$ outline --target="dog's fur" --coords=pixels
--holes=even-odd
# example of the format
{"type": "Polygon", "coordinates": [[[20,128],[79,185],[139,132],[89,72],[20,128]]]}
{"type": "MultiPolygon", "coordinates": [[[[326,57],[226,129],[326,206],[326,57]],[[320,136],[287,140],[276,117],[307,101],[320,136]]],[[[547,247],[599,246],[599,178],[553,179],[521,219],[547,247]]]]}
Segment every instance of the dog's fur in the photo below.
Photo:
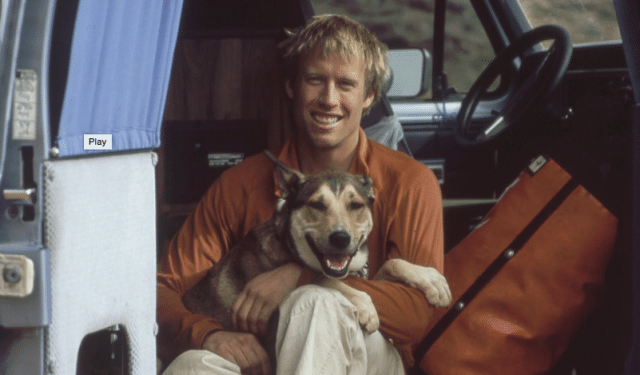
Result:
{"type": "MultiPolygon", "coordinates": [[[[272,270],[287,263],[295,261],[323,273],[325,277],[321,285],[338,290],[353,303],[359,313],[359,322],[367,332],[378,330],[379,324],[377,313],[369,296],[339,281],[349,273],[365,275],[369,251],[365,243],[373,225],[371,209],[374,200],[373,181],[368,177],[341,172],[329,171],[307,176],[281,163],[269,153],[265,152],[276,164],[276,174],[281,195],[274,216],[254,228],[197,284],[184,295],[183,302],[190,311],[214,317],[225,329],[232,330],[231,317],[231,307],[248,282],[259,274],[272,270]]],[[[375,278],[404,282],[422,290],[431,305],[445,307],[451,302],[451,294],[444,277],[432,268],[416,266],[400,259],[393,259],[385,263],[375,278]]]]}

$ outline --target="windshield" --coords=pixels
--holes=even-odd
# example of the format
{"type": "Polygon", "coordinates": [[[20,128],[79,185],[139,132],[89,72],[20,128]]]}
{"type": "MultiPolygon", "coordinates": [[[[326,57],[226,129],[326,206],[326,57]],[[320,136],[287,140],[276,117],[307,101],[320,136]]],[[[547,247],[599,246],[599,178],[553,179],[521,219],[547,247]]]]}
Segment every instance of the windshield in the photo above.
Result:
{"type": "Polygon", "coordinates": [[[613,41],[621,39],[614,7],[613,0],[517,0],[521,7],[532,28],[547,24],[555,24],[564,27],[569,33],[574,44],[580,44],[613,41]]]}

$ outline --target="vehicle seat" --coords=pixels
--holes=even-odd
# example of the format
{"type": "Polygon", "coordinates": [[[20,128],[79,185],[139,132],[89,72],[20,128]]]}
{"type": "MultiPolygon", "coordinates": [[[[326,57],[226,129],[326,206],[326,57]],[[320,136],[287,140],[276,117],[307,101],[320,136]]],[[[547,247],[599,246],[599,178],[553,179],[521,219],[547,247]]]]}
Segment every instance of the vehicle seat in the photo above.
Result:
{"type": "Polygon", "coordinates": [[[403,152],[411,156],[411,151],[406,141],[402,126],[397,117],[393,112],[388,99],[385,93],[383,93],[381,99],[372,107],[370,112],[362,118],[361,126],[364,130],[367,137],[386,146],[403,152]]]}

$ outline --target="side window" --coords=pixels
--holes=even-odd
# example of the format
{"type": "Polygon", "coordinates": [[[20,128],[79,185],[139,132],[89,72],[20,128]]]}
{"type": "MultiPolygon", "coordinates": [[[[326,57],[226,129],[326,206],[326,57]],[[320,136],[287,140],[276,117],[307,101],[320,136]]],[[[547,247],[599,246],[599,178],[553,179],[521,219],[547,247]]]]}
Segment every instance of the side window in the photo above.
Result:
{"type": "Polygon", "coordinates": [[[534,28],[546,24],[556,24],[565,28],[570,35],[574,44],[593,43],[620,40],[621,38],[614,7],[613,0],[574,0],[570,1],[560,0],[539,1],[535,0],[517,0],[530,25],[534,28]]]}
{"type": "Polygon", "coordinates": [[[495,54],[487,36],[473,8],[468,0],[447,0],[445,27],[444,58],[444,71],[447,75],[448,85],[458,92],[463,94],[468,92],[472,85],[480,74],[494,58],[495,54]]]}
{"type": "MultiPolygon", "coordinates": [[[[344,14],[364,24],[383,42],[391,49],[408,48],[423,48],[432,53],[433,49],[434,0],[410,0],[402,1],[368,0],[311,0],[315,14],[344,14]]],[[[493,50],[469,0],[448,0],[446,11],[445,57],[444,70],[448,77],[448,84],[460,93],[466,93],[480,73],[494,57],[493,50]]],[[[431,92],[429,91],[423,99],[431,99],[431,92]]]]}

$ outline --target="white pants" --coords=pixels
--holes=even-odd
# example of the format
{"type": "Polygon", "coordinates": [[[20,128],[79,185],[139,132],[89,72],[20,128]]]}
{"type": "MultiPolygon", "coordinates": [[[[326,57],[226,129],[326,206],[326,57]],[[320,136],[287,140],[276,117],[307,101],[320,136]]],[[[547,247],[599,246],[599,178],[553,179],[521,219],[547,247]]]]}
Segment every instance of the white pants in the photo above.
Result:
{"type": "MultiPolygon", "coordinates": [[[[276,344],[277,374],[289,375],[294,374],[328,374],[332,375],[347,374],[362,375],[387,374],[404,374],[403,364],[398,351],[377,331],[371,334],[364,333],[357,320],[357,310],[342,294],[334,290],[312,285],[295,289],[281,304],[276,344]]],[[[191,350],[180,355],[166,370],[162,375],[237,374],[241,374],[238,366],[206,350],[191,350]]]]}

